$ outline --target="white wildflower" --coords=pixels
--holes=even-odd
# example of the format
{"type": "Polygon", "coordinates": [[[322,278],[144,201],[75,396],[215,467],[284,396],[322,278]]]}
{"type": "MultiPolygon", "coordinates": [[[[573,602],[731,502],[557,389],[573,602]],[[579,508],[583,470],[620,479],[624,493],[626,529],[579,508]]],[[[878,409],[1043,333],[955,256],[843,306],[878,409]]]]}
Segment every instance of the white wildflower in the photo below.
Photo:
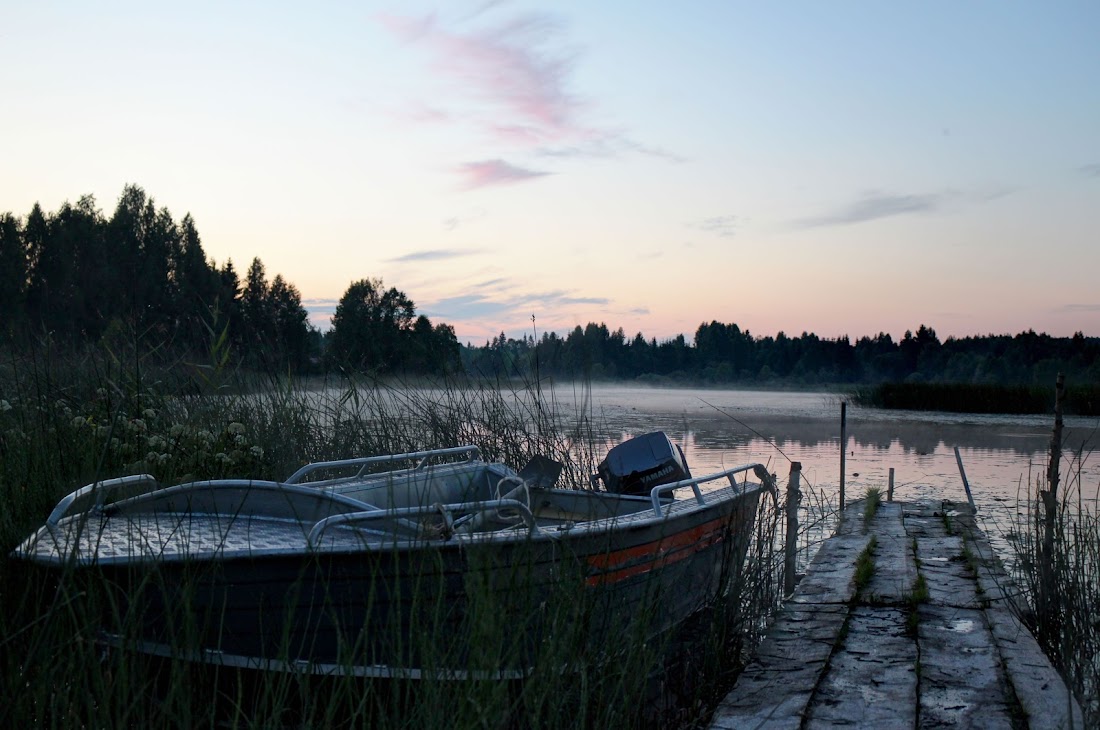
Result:
{"type": "Polygon", "coordinates": [[[156,411],[151,408],[147,408],[143,410],[143,416],[148,419],[153,419],[156,415],[156,411]]]}
{"type": "Polygon", "coordinates": [[[169,435],[174,438],[179,438],[185,432],[186,428],[181,424],[176,423],[172,425],[169,429],[169,435]]]}
{"type": "Polygon", "coordinates": [[[75,428],[80,428],[84,426],[87,422],[84,417],[80,416],[75,416],[72,421],[72,426],[75,428]]]}
{"type": "Polygon", "coordinates": [[[6,412],[12,410],[12,405],[6,400],[0,400],[0,412],[6,412]]]}
{"type": "Polygon", "coordinates": [[[242,434],[246,431],[244,424],[235,421],[230,423],[227,428],[227,431],[232,434],[242,434]]]}
{"type": "Polygon", "coordinates": [[[259,459],[264,456],[264,451],[262,447],[258,446],[252,446],[249,450],[249,452],[253,458],[259,459]]]}
{"type": "Polygon", "coordinates": [[[229,461],[229,457],[226,453],[222,452],[218,452],[215,456],[215,460],[219,462],[224,463],[229,461]]]}

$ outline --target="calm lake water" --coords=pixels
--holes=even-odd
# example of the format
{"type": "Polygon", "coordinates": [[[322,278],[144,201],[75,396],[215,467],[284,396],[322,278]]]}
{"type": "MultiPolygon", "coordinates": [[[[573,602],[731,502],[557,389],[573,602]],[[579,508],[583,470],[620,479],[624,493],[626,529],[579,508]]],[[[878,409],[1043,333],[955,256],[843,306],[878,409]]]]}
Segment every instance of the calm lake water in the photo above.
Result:
{"type": "MultiPolygon", "coordinates": [[[[838,493],[840,462],[840,396],[826,393],[657,388],[595,385],[588,389],[556,388],[553,395],[560,413],[582,413],[613,442],[648,431],[663,430],[682,447],[694,475],[751,462],[763,462],[786,484],[790,460],[802,462],[803,476],[820,494],[835,501],[838,493]]],[[[953,449],[958,446],[980,518],[1002,558],[1012,557],[1005,538],[1026,515],[1029,483],[1034,494],[1036,479],[1045,474],[1053,416],[997,416],[869,409],[847,405],[846,492],[849,499],[861,496],[869,486],[887,487],[889,468],[895,468],[895,499],[935,498],[965,501],[966,497],[953,449]]],[[[1091,456],[1100,438],[1100,420],[1066,418],[1064,435],[1065,453],[1079,455],[1073,500],[1080,496],[1083,509],[1095,510],[1100,486],[1100,456],[1091,456]]],[[[1063,480],[1068,465],[1063,462],[1063,480]]]]}

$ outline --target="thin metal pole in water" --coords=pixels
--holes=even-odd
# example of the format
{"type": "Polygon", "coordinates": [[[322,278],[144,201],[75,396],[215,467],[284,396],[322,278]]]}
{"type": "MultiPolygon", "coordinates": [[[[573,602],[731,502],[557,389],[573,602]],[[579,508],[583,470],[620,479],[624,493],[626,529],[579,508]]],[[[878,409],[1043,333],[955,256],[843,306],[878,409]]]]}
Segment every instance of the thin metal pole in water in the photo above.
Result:
{"type": "Polygon", "coordinates": [[[839,507],[842,512],[845,505],[845,466],[847,445],[846,424],[846,402],[841,401],[841,433],[840,438],[841,442],[840,457],[839,498],[839,507]]]}
{"type": "Polygon", "coordinates": [[[888,484],[887,501],[893,501],[894,488],[895,482],[895,470],[892,466],[889,469],[889,477],[888,484]]]}
{"type": "Polygon", "coordinates": [[[797,553],[798,507],[801,499],[800,488],[800,482],[801,462],[791,462],[789,480],[786,498],[786,522],[785,545],[784,578],[784,595],[789,595],[794,591],[795,585],[797,553]]]}
{"type": "Polygon", "coordinates": [[[977,511],[971,492],[970,486],[967,479],[958,446],[954,447],[954,452],[962,481],[972,511],[976,513],[977,511]]]}

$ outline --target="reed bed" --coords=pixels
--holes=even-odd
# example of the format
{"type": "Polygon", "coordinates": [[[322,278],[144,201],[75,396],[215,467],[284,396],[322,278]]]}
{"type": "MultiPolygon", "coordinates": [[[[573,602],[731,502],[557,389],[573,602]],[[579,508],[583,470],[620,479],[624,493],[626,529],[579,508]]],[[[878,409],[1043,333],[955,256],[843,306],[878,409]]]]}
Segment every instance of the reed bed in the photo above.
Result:
{"type": "Polygon", "coordinates": [[[1014,577],[1026,594],[1030,611],[1024,618],[1043,648],[1081,702],[1088,727],[1100,727],[1100,618],[1097,613],[1100,602],[1100,487],[1082,483],[1082,463],[1092,455],[1086,444],[1063,458],[1066,472],[1055,517],[1052,549],[1049,556],[1044,556],[1046,521],[1039,494],[1047,488],[1046,478],[1029,479],[1028,493],[1018,509],[1019,530],[1013,534],[1014,577]],[[1044,558],[1049,558],[1049,570],[1044,567],[1044,558]]]}
{"type": "MultiPolygon", "coordinates": [[[[105,629],[126,641],[140,635],[143,607],[81,571],[50,579],[8,556],[17,543],[39,526],[59,498],[80,485],[128,473],[148,472],[164,483],[219,477],[278,479],[311,461],[473,444],[487,457],[519,466],[536,453],[565,463],[564,484],[584,489],[607,445],[594,424],[595,415],[571,404],[549,403],[536,382],[508,388],[492,382],[384,383],[367,379],[303,384],[270,379],[248,381],[214,369],[151,368],[140,357],[97,353],[63,359],[48,351],[25,357],[9,356],[0,369],[0,681],[5,702],[0,707],[0,726],[110,726],[327,727],[351,724],[378,727],[687,727],[702,722],[760,638],[780,599],[782,570],[780,500],[763,497],[744,563],[727,564],[729,592],[676,632],[650,636],[646,607],[598,637],[581,630],[599,609],[577,601],[566,579],[545,641],[531,676],[519,682],[490,679],[366,680],[348,676],[319,677],[293,672],[253,673],[109,648],[102,641],[105,629]]],[[[475,644],[503,654],[518,650],[496,618],[495,594],[472,587],[472,609],[459,630],[484,639],[475,644]]],[[[173,641],[185,647],[196,643],[201,627],[188,599],[196,584],[160,585],[154,573],[146,590],[159,591],[174,612],[173,641]]],[[[428,623],[417,636],[394,636],[445,652],[452,627],[428,623]]]]}

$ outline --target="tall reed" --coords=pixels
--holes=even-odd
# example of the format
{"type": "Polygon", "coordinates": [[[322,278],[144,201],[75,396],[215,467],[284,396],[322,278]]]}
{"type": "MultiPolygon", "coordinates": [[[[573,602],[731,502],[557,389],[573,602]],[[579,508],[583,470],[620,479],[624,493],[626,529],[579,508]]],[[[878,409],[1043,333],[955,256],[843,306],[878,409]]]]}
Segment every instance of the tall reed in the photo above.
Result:
{"type": "Polygon", "coordinates": [[[1082,483],[1082,465],[1092,454],[1081,446],[1063,459],[1066,470],[1053,526],[1054,531],[1050,555],[1044,555],[1047,525],[1044,505],[1038,496],[1048,487],[1045,478],[1028,479],[1036,493],[1029,494],[1020,512],[1022,527],[1011,542],[1014,551],[1015,577],[1026,593],[1031,611],[1025,618],[1045,651],[1082,703],[1088,727],[1100,726],[1100,621],[1096,615],[1100,600],[1100,488],[1082,483]]]}
{"type": "MultiPolygon", "coordinates": [[[[285,672],[253,673],[106,647],[101,640],[106,629],[124,646],[141,638],[150,608],[133,594],[109,590],[94,571],[74,571],[50,578],[9,556],[12,549],[38,526],[61,496],[86,482],[144,471],[167,483],[222,477],[278,479],[311,461],[475,443],[486,457],[519,466],[536,453],[564,462],[564,485],[589,489],[589,476],[606,447],[584,406],[556,403],[536,382],[514,386],[480,382],[393,383],[362,379],[302,383],[231,376],[189,382],[172,368],[159,368],[137,356],[95,352],[68,358],[46,351],[6,357],[0,368],[0,646],[1,726],[199,726],[239,727],[365,725],[380,727],[599,727],[688,725],[699,722],[760,636],[778,599],[782,563],[776,557],[778,519],[775,500],[763,499],[744,562],[726,564],[728,593],[676,634],[651,635],[645,605],[616,624],[593,623],[601,607],[579,603],[566,580],[530,678],[505,682],[490,677],[412,682],[285,672]]],[[[198,583],[152,573],[142,578],[139,595],[158,595],[177,645],[199,646],[210,617],[194,609],[198,583]]],[[[469,588],[475,608],[459,619],[458,630],[483,639],[475,645],[503,656],[522,650],[523,627],[499,626],[496,592],[478,584],[474,576],[469,588]]],[[[456,625],[425,585],[424,624],[417,633],[395,632],[393,641],[413,642],[445,664],[453,645],[446,640],[456,625]]]]}

